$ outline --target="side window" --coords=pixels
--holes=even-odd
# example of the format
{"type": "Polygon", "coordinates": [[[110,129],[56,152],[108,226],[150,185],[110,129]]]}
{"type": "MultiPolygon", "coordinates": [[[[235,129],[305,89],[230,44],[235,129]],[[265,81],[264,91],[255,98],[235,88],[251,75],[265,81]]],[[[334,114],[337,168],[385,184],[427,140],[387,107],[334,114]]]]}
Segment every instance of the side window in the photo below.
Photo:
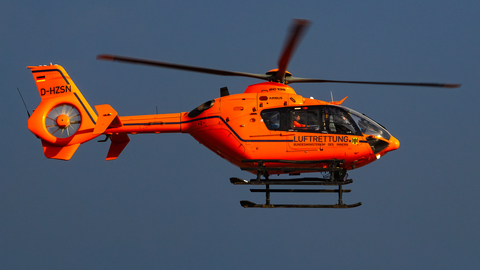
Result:
{"type": "Polygon", "coordinates": [[[270,111],[266,112],[262,112],[261,115],[264,122],[268,129],[272,130],[276,130],[280,128],[280,112],[278,111],[270,111]]]}
{"type": "Polygon", "coordinates": [[[308,107],[302,107],[290,108],[289,115],[289,130],[308,132],[313,132],[333,134],[352,134],[361,135],[360,131],[351,116],[350,113],[342,108],[334,106],[310,106],[308,107]]]}
{"type": "Polygon", "coordinates": [[[319,116],[318,109],[311,109],[307,110],[293,110],[291,111],[290,124],[291,129],[295,130],[299,130],[318,131],[320,126],[319,123],[319,116]]]}
{"type": "Polygon", "coordinates": [[[334,106],[317,105],[317,106],[283,108],[271,109],[266,109],[261,112],[261,116],[264,123],[269,130],[293,131],[304,132],[310,132],[334,134],[345,134],[360,135],[362,134],[356,123],[349,112],[340,107],[334,106]]]}
{"type": "Polygon", "coordinates": [[[261,112],[261,116],[263,121],[268,129],[271,130],[287,130],[286,118],[286,110],[281,108],[279,109],[265,110],[261,112]]]}

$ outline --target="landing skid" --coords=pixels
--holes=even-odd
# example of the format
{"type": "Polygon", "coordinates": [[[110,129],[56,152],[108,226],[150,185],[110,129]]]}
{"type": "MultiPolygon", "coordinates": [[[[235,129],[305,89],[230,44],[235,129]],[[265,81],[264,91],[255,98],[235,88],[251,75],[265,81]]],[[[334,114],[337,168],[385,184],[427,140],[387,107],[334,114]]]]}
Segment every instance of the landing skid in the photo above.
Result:
{"type": "Polygon", "coordinates": [[[352,208],[360,206],[362,204],[361,202],[354,204],[345,204],[323,205],[312,205],[300,204],[296,205],[292,204],[256,204],[252,202],[245,200],[241,201],[240,202],[241,206],[245,208],[352,208]]]}
{"type": "Polygon", "coordinates": [[[251,192],[256,192],[265,193],[266,199],[265,204],[257,204],[246,200],[240,201],[241,206],[245,208],[352,208],[360,206],[363,203],[347,204],[343,204],[343,193],[348,193],[352,191],[348,189],[343,189],[343,186],[354,182],[350,179],[346,179],[346,171],[338,166],[344,160],[297,161],[273,160],[244,160],[244,162],[254,162],[258,164],[258,167],[241,168],[242,170],[257,171],[257,179],[246,180],[235,177],[230,178],[230,182],[235,185],[264,185],[266,189],[250,189],[251,192]],[[338,193],[338,203],[334,204],[272,204],[270,201],[270,193],[338,193]],[[318,164],[325,163],[330,164],[325,168],[309,168],[308,170],[313,171],[330,172],[330,178],[326,179],[313,177],[307,178],[281,179],[269,180],[268,170],[276,171],[280,169],[293,173],[300,170],[305,171],[305,168],[285,167],[266,167],[264,163],[283,163],[306,164],[318,164]],[[271,189],[269,185],[283,185],[316,186],[320,185],[325,186],[337,186],[337,189],[271,189]],[[262,175],[265,179],[261,179],[262,175]]]}

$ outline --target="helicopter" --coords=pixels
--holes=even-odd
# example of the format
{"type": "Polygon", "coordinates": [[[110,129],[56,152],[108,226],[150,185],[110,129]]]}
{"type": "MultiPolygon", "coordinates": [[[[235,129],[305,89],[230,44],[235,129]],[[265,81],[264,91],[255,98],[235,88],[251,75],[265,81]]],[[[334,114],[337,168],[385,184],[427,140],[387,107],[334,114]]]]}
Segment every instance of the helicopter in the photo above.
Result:
{"type": "Polygon", "coordinates": [[[289,84],[296,83],[347,83],[457,88],[460,84],[346,81],[294,77],[286,68],[302,36],[310,24],[309,20],[295,19],[278,61],[278,67],[263,74],[230,71],[183,65],[114,55],[102,54],[97,56],[98,60],[115,61],[226,76],[250,77],[266,81],[248,86],[244,93],[230,94],[227,87],[220,88],[220,97],[203,103],[189,112],[127,116],[120,116],[109,104],[90,106],[63,67],[58,65],[29,66],[37,86],[41,101],[28,120],[28,129],[41,140],[45,157],[69,161],[80,145],[102,135],[107,136],[99,142],[111,141],[106,160],[116,160],[129,142],[129,134],[157,133],[187,133],[210,150],[242,170],[255,174],[257,178],[249,180],[233,177],[229,180],[235,185],[264,185],[266,189],[251,189],[251,191],[265,193],[266,201],[263,205],[241,200],[241,206],[248,208],[350,208],[360,206],[362,203],[344,204],[342,195],[348,191],[342,187],[353,182],[348,176],[347,171],[362,167],[399,148],[400,142],[380,124],[363,114],[341,105],[347,97],[339,101],[325,101],[302,97],[289,84]],[[272,204],[269,196],[275,192],[324,193],[338,193],[338,204],[272,204]],[[336,189],[271,189],[269,185],[326,186],[336,186],[336,189]],[[301,174],[319,172],[321,177],[270,179],[270,176],[287,174],[295,177],[301,174]]]}

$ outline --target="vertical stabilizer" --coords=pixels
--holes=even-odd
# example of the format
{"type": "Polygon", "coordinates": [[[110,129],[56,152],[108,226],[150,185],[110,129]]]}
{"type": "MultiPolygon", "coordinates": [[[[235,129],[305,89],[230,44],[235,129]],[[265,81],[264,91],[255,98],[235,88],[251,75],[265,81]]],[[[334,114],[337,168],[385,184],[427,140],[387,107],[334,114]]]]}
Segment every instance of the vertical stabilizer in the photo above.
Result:
{"type": "Polygon", "coordinates": [[[69,160],[80,144],[98,136],[100,134],[93,134],[93,130],[96,124],[97,116],[92,108],[83,96],[63,67],[56,65],[50,65],[46,66],[28,66],[31,71],[41,98],[41,102],[29,119],[28,126],[31,132],[41,139],[45,155],[49,158],[69,160]]]}

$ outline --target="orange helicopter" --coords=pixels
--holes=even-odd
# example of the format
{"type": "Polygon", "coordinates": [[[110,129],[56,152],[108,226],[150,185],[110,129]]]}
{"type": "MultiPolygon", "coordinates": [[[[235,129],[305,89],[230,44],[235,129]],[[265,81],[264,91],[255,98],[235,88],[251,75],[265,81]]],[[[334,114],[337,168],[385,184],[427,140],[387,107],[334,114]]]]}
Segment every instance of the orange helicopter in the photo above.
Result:
{"type": "Polygon", "coordinates": [[[250,77],[267,81],[248,86],[243,94],[230,94],[226,86],[220,90],[220,97],[202,104],[189,112],[131,116],[121,116],[108,104],[94,106],[96,113],[90,106],[65,70],[60,65],[29,66],[41,97],[41,102],[28,120],[28,128],[41,140],[45,156],[54,159],[69,160],[80,145],[101,135],[107,135],[103,141],[111,140],[106,160],[115,160],[130,141],[129,134],[152,133],[187,133],[219,156],[246,171],[256,174],[256,179],[246,180],[231,177],[231,183],[238,185],[265,185],[266,189],[252,189],[251,192],[263,192],[267,195],[265,205],[241,200],[242,207],[283,208],[351,208],[362,204],[343,204],[342,194],[351,190],[344,190],[342,186],[353,182],[347,176],[347,171],[367,165],[389,152],[398,149],[400,142],[381,125],[364,115],[341,105],[344,100],[328,102],[304,97],[298,94],[288,84],[295,83],[345,83],[443,87],[453,88],[461,86],[456,84],[379,82],[323,80],[294,77],[287,70],[288,63],[302,35],[310,22],[306,20],[294,20],[290,33],[278,62],[278,68],[262,74],[226,71],[111,55],[98,55],[96,59],[117,61],[220,75],[250,77]],[[269,194],[274,192],[312,192],[317,193],[332,192],[338,194],[338,203],[329,205],[319,204],[271,204],[269,194]],[[338,189],[271,189],[269,185],[337,185],[338,189]],[[322,177],[270,179],[269,175],[280,174],[296,175],[320,171],[322,177]]]}

